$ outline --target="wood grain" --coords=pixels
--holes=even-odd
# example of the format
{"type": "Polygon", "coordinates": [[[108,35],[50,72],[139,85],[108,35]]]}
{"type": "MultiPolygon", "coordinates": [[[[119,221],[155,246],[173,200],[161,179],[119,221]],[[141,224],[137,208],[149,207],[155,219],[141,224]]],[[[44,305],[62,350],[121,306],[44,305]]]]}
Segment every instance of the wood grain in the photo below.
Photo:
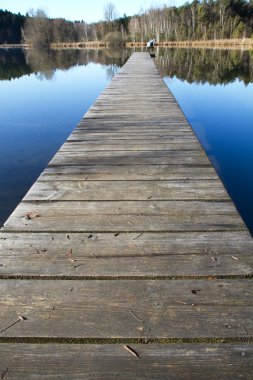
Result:
{"type": "Polygon", "coordinates": [[[211,165],[204,152],[200,150],[191,150],[186,148],[185,150],[175,151],[143,151],[139,152],[135,151],[116,151],[112,152],[108,151],[68,152],[60,152],[53,158],[49,164],[49,166],[54,165],[114,165],[125,164],[123,165],[136,164],[143,165],[148,164],[171,165],[175,164],[190,165],[207,166],[211,165]]]}
{"type": "Polygon", "coordinates": [[[253,282],[248,280],[189,280],[171,280],[88,280],[84,281],[68,280],[7,280],[0,280],[0,297],[2,306],[0,312],[0,337],[21,337],[104,338],[205,338],[229,337],[246,338],[253,337],[252,301],[253,291],[253,282]],[[20,317],[26,318],[18,323],[12,325],[20,317]]]}
{"type": "Polygon", "coordinates": [[[159,181],[168,180],[182,180],[186,182],[189,180],[212,180],[219,179],[213,167],[209,166],[205,167],[200,166],[166,165],[136,165],[116,165],[78,166],[53,166],[46,168],[40,177],[40,181],[44,180],[48,181],[69,180],[77,181],[82,180],[115,180],[119,181],[140,180],[161,180],[159,181]]]}
{"type": "Polygon", "coordinates": [[[251,275],[253,271],[253,240],[247,232],[231,232],[183,233],[102,233],[31,233],[27,234],[17,233],[0,233],[0,241],[3,254],[0,261],[0,276],[18,275],[23,276],[69,276],[73,277],[84,276],[113,276],[212,276],[216,275],[237,276],[251,275]],[[71,250],[75,261],[68,260],[68,254],[71,250]]]}
{"type": "Polygon", "coordinates": [[[76,201],[70,202],[66,201],[52,202],[36,203],[25,202],[21,203],[4,225],[4,231],[16,231],[20,230],[25,231],[78,231],[82,232],[91,231],[95,232],[116,231],[138,231],[142,232],[161,231],[227,231],[234,230],[240,231],[246,228],[242,220],[239,216],[232,202],[204,202],[197,201],[193,202],[179,201],[99,201],[78,202],[76,201]],[[29,218],[29,215],[35,216],[29,218]]]}
{"type": "Polygon", "coordinates": [[[85,180],[63,181],[59,181],[55,180],[54,182],[50,181],[37,181],[23,199],[27,201],[42,200],[94,200],[148,200],[146,199],[160,200],[230,200],[221,182],[217,180],[211,181],[200,180],[196,181],[184,180],[186,181],[133,181],[129,182],[125,181],[89,181],[85,180]]]}
{"type": "Polygon", "coordinates": [[[93,344],[82,345],[78,344],[67,345],[51,344],[21,344],[17,345],[5,344],[0,347],[0,354],[2,358],[0,366],[0,374],[10,380],[19,379],[43,379],[48,378],[89,380],[94,379],[98,380],[119,379],[129,380],[130,377],[137,380],[188,380],[192,379],[227,380],[236,379],[251,380],[253,368],[253,350],[251,344],[185,344],[161,345],[153,344],[143,345],[133,344],[129,345],[139,354],[139,360],[126,351],[123,344],[105,344],[101,345],[93,344]]]}
{"type": "Polygon", "coordinates": [[[113,142],[107,143],[95,142],[89,143],[81,141],[75,142],[71,142],[65,143],[63,147],[58,152],[71,152],[97,151],[121,151],[123,150],[128,152],[131,151],[135,151],[139,152],[144,151],[157,151],[161,152],[163,150],[167,151],[170,150],[180,150],[185,149],[187,142],[189,145],[189,150],[200,150],[202,149],[200,145],[195,139],[190,140],[178,141],[174,139],[174,141],[170,142],[161,141],[157,142],[151,141],[153,142],[137,143],[132,141],[131,144],[128,140],[127,144],[124,140],[116,140],[113,142]]]}

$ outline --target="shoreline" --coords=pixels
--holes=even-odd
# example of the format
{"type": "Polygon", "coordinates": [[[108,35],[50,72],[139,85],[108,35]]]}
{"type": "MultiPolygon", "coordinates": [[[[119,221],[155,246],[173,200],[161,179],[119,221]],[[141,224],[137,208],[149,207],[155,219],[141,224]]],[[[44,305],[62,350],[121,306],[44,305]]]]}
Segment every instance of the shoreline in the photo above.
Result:
{"type": "Polygon", "coordinates": [[[14,49],[19,48],[28,49],[31,47],[27,44],[0,44],[0,49],[14,49]]]}
{"type": "MultiPolygon", "coordinates": [[[[253,38],[249,38],[245,39],[231,39],[209,40],[199,40],[189,41],[191,40],[183,41],[170,41],[158,43],[155,44],[155,48],[156,46],[163,47],[196,47],[220,47],[218,46],[227,47],[248,47],[253,48],[253,38]]],[[[128,42],[125,46],[133,47],[131,46],[137,47],[141,47],[146,46],[146,43],[137,42],[137,43],[128,42]]]]}
{"type": "MultiPolygon", "coordinates": [[[[244,39],[235,39],[213,40],[205,40],[183,41],[170,41],[158,43],[155,44],[155,47],[172,48],[196,48],[229,49],[234,48],[253,49],[253,38],[246,38],[244,39]]],[[[52,43],[50,47],[52,49],[85,49],[94,48],[98,49],[103,48],[109,48],[108,44],[102,41],[87,41],[89,42],[79,41],[81,42],[52,43]]],[[[12,49],[19,48],[28,49],[32,47],[27,44],[0,44],[0,49],[12,49]]],[[[146,42],[127,42],[121,47],[132,48],[146,48],[146,42]]]]}

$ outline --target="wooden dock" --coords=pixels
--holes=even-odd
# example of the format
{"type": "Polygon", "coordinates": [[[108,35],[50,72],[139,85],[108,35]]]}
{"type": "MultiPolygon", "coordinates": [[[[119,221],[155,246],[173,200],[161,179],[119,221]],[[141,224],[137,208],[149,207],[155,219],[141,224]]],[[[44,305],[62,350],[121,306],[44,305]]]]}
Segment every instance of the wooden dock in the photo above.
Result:
{"type": "Polygon", "coordinates": [[[252,295],[253,241],[243,222],[175,99],[164,83],[148,53],[134,53],[87,113],[0,231],[0,379],[147,379],[212,379],[253,379],[253,306],[252,295]]]}

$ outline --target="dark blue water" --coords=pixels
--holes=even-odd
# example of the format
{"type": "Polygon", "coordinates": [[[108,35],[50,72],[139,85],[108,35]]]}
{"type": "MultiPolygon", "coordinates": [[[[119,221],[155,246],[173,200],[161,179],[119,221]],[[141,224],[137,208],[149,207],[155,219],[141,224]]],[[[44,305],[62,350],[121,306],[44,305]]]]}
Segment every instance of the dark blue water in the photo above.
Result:
{"type": "MultiPolygon", "coordinates": [[[[116,65],[92,62],[82,59],[81,64],[73,66],[67,69],[57,69],[47,66],[36,73],[31,74],[30,69],[26,67],[19,78],[15,78],[16,72],[20,74],[20,70],[9,70],[6,66],[6,81],[4,77],[5,73],[2,66],[2,79],[0,83],[0,208],[0,226],[5,221],[63,143],[84,114],[103,90],[118,66],[116,65]]],[[[19,66],[15,51],[7,54],[19,66]]],[[[4,51],[0,52],[0,57],[4,55],[4,51]]],[[[24,69],[24,61],[21,65],[24,69]]]]}
{"type": "Polygon", "coordinates": [[[190,84],[185,81],[179,80],[175,78],[171,80],[166,78],[166,82],[169,86],[175,97],[178,101],[190,123],[214,165],[217,172],[243,218],[253,233],[253,83],[245,86],[243,82],[236,80],[232,83],[226,85],[190,84]]]}
{"type": "MultiPolygon", "coordinates": [[[[25,56],[19,51],[9,51],[5,52],[0,50],[0,209],[0,225],[4,222],[77,124],[80,119],[104,88],[115,72],[125,61],[131,52],[87,52],[87,51],[47,54],[30,53],[25,56]]],[[[253,54],[237,52],[192,50],[162,51],[157,56],[156,61],[162,74],[206,150],[223,182],[249,228],[253,234],[253,169],[253,54]]]]}

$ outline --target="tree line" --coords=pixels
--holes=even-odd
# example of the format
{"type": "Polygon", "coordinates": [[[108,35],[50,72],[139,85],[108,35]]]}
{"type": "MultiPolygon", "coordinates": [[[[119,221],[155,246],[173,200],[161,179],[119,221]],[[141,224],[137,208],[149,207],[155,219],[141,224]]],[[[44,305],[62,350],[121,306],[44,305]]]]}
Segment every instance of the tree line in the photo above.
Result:
{"type": "Polygon", "coordinates": [[[191,4],[187,3],[179,7],[172,7],[152,8],[148,10],[143,14],[139,16],[132,17],[129,26],[129,31],[133,41],[144,42],[148,37],[153,36],[157,43],[167,41],[227,39],[253,37],[253,0],[248,1],[244,0],[194,0],[191,4]]]}
{"type": "Polygon", "coordinates": [[[151,38],[155,38],[157,43],[172,41],[225,39],[253,37],[253,0],[195,0],[180,7],[171,6],[153,7],[132,17],[126,16],[118,17],[116,8],[113,3],[108,3],[104,8],[104,20],[90,24],[83,21],[67,21],[63,19],[49,19],[43,10],[32,11],[23,16],[0,10],[0,43],[18,43],[23,42],[35,46],[48,47],[51,43],[74,42],[102,41],[117,45],[127,42],[145,42],[151,38]]]}
{"type": "Polygon", "coordinates": [[[68,21],[62,18],[49,18],[43,9],[39,9],[35,11],[31,10],[24,16],[18,14],[14,14],[8,11],[0,10],[0,44],[28,44],[34,47],[48,47],[53,43],[64,43],[96,41],[115,42],[115,44],[120,44],[127,39],[129,19],[131,18],[125,15],[122,17],[117,17],[117,12],[115,7],[112,3],[108,3],[104,9],[104,20],[96,23],[89,24],[83,21],[68,21]]]}
{"type": "Polygon", "coordinates": [[[14,14],[8,11],[6,11],[0,10],[0,44],[19,44],[21,43],[22,35],[22,30],[24,26],[26,18],[27,17],[20,15],[22,14],[14,14]]]}

